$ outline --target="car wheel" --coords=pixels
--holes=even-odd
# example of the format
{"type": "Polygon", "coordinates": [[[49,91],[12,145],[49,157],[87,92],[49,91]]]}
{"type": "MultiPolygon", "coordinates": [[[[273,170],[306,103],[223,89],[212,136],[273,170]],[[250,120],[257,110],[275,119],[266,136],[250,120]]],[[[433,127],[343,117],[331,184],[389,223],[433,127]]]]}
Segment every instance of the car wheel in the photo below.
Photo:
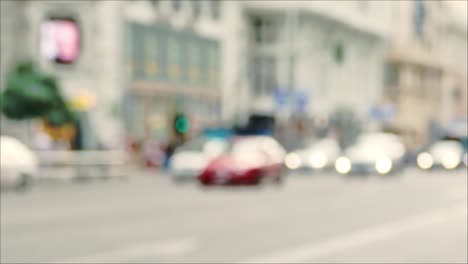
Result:
{"type": "Polygon", "coordinates": [[[275,178],[274,182],[274,186],[277,188],[283,188],[285,184],[284,178],[281,176],[277,176],[279,177],[275,178]]]}
{"type": "Polygon", "coordinates": [[[251,181],[253,182],[250,182],[250,185],[252,185],[256,187],[260,187],[264,185],[265,184],[265,180],[263,176],[264,175],[260,176],[256,179],[251,181]]]}
{"type": "Polygon", "coordinates": [[[257,184],[255,185],[262,186],[268,184],[270,180],[269,177],[268,173],[266,172],[262,172],[258,177],[255,183],[257,184]]]}
{"type": "Polygon", "coordinates": [[[275,184],[280,185],[284,184],[284,177],[281,175],[277,175],[277,176],[274,181],[275,184]]]}
{"type": "Polygon", "coordinates": [[[208,183],[200,181],[198,181],[197,185],[199,189],[203,192],[208,192],[210,190],[209,185],[208,183]]]}

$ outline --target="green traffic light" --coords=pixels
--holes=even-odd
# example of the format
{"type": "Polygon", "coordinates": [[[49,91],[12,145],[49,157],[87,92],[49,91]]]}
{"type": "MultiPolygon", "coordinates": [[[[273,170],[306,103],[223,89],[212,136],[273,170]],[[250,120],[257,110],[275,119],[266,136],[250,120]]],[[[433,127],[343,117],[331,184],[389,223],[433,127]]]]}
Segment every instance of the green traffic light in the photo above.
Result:
{"type": "Polygon", "coordinates": [[[190,124],[189,120],[185,117],[178,117],[175,123],[175,127],[176,131],[183,134],[188,132],[190,128],[190,124]]]}

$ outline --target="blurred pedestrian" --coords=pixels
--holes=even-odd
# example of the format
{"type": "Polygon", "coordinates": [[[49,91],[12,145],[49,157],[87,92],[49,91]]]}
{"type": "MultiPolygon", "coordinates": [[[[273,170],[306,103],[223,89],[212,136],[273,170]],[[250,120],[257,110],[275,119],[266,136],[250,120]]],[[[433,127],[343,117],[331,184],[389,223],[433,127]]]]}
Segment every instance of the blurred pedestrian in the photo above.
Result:
{"type": "Polygon", "coordinates": [[[76,131],[71,143],[72,147],[72,150],[82,150],[83,148],[83,142],[82,131],[82,127],[80,121],[77,121],[75,124],[75,131],[76,131]]]}
{"type": "Polygon", "coordinates": [[[39,131],[36,133],[35,140],[35,147],[39,150],[48,150],[52,149],[53,145],[53,141],[51,137],[46,133],[43,131],[39,131]]]}
{"type": "Polygon", "coordinates": [[[146,166],[152,168],[159,167],[164,164],[165,155],[164,151],[161,147],[161,145],[158,141],[154,140],[149,140],[144,143],[142,152],[145,163],[146,166]]]}
{"type": "Polygon", "coordinates": [[[174,138],[176,139],[171,140],[167,146],[166,147],[165,152],[164,165],[164,169],[167,169],[169,165],[170,159],[174,153],[177,148],[183,144],[183,140],[179,137],[174,138]]]}

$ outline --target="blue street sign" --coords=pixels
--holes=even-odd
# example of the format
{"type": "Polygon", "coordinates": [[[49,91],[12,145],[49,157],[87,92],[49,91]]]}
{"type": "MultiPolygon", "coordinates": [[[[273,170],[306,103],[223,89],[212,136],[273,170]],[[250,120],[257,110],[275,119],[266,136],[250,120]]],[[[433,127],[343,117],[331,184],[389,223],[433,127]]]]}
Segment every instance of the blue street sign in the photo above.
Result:
{"type": "Polygon", "coordinates": [[[309,97],[304,91],[298,90],[294,90],[290,91],[284,88],[277,88],[274,93],[274,98],[276,105],[279,109],[286,107],[304,113],[308,105],[309,101],[309,97]]]}
{"type": "Polygon", "coordinates": [[[274,93],[274,97],[276,105],[280,108],[284,107],[287,104],[288,100],[288,91],[285,89],[284,89],[278,88],[280,89],[276,89],[274,93]]]}
{"type": "Polygon", "coordinates": [[[370,113],[369,114],[371,119],[381,122],[390,122],[395,117],[396,113],[396,107],[392,104],[388,104],[384,105],[375,105],[370,109],[370,113]]]}
{"type": "Polygon", "coordinates": [[[380,120],[382,119],[381,115],[381,111],[380,110],[377,106],[373,106],[370,110],[369,116],[370,114],[371,119],[376,120],[380,120]]]}
{"type": "Polygon", "coordinates": [[[304,106],[308,104],[308,99],[309,99],[307,95],[303,92],[301,91],[297,91],[295,97],[296,104],[300,105],[304,105],[304,106]]]}

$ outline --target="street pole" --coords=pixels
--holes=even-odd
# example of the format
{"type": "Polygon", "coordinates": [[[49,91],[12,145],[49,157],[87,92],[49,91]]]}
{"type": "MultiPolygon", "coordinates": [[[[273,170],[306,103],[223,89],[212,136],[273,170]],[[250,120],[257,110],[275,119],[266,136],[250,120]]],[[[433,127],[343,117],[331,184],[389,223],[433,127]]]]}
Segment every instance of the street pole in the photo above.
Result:
{"type": "MultiPolygon", "coordinates": [[[[288,91],[290,95],[295,89],[295,46],[296,36],[295,31],[297,24],[297,13],[295,8],[291,8],[286,11],[287,22],[286,26],[287,28],[287,35],[288,39],[287,44],[287,54],[288,76],[288,91]]],[[[292,126],[288,125],[286,131],[287,129],[287,140],[291,145],[287,147],[293,147],[297,139],[296,134],[292,132],[297,132],[296,125],[294,122],[292,126]]],[[[294,111],[294,106],[293,101],[289,100],[288,105],[289,117],[287,121],[289,124],[291,115],[294,111]]]]}

